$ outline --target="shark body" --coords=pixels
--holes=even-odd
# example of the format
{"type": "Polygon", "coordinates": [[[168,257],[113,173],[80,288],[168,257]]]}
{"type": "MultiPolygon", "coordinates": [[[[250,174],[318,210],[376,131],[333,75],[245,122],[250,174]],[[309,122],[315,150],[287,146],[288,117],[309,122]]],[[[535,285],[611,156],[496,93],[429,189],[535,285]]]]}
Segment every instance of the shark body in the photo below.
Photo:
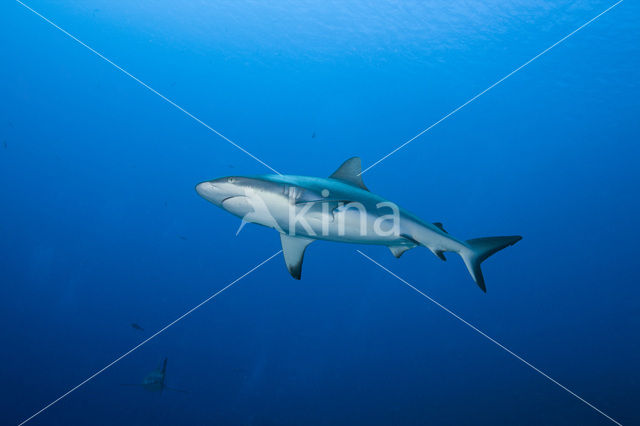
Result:
{"type": "Polygon", "coordinates": [[[183,393],[187,393],[187,391],[182,390],[174,388],[167,386],[165,382],[166,376],[167,363],[168,359],[164,358],[162,364],[152,371],[143,379],[142,383],[128,384],[121,384],[124,386],[130,386],[141,387],[147,391],[152,392],[157,392],[161,393],[165,390],[170,390],[183,393]]]}
{"type": "Polygon", "coordinates": [[[384,198],[370,192],[361,178],[361,161],[357,156],[347,160],[329,178],[287,175],[235,176],[216,179],[198,184],[196,190],[204,199],[243,219],[241,229],[245,222],[255,223],[275,229],[280,233],[285,261],[289,271],[294,278],[300,279],[305,248],[316,239],[350,243],[382,245],[389,247],[394,256],[399,257],[406,251],[417,246],[425,246],[442,260],[446,260],[444,252],[454,252],[460,255],[477,285],[486,292],[480,263],[496,252],[520,240],[521,236],[511,236],[480,238],[465,241],[455,238],[446,231],[441,223],[428,223],[384,198]]]}
{"type": "Polygon", "coordinates": [[[142,386],[145,390],[152,392],[162,392],[166,387],[165,382],[167,362],[167,357],[163,361],[162,365],[157,368],[151,372],[143,379],[142,386]]]}

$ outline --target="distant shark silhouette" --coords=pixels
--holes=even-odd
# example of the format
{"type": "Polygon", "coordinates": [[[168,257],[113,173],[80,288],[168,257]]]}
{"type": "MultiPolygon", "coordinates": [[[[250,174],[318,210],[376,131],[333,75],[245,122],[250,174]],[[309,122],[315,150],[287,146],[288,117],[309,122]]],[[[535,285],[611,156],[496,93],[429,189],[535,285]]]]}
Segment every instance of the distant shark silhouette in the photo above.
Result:
{"type": "Polygon", "coordinates": [[[166,370],[168,358],[165,358],[161,366],[155,369],[151,372],[143,379],[142,383],[136,384],[123,384],[123,386],[141,386],[146,390],[150,392],[159,392],[161,393],[165,390],[169,390],[184,393],[188,393],[188,391],[178,389],[167,386],[165,382],[166,374],[166,370]]]}
{"type": "Polygon", "coordinates": [[[290,273],[295,279],[300,279],[304,253],[307,246],[316,239],[350,243],[383,245],[388,246],[395,257],[399,257],[406,251],[417,246],[424,246],[442,260],[446,260],[444,252],[454,252],[461,256],[472,278],[482,290],[487,292],[480,264],[490,256],[499,251],[518,242],[522,237],[517,235],[479,238],[464,241],[449,234],[440,222],[428,223],[381,197],[370,192],[362,180],[360,158],[354,157],[344,162],[329,178],[287,175],[235,176],[221,178],[203,182],[196,186],[197,193],[211,203],[241,218],[242,222],[238,233],[248,221],[278,230],[280,235],[285,262],[290,273]],[[397,232],[381,232],[375,228],[380,223],[388,223],[390,215],[381,213],[381,206],[394,211],[397,218],[397,232]]]}

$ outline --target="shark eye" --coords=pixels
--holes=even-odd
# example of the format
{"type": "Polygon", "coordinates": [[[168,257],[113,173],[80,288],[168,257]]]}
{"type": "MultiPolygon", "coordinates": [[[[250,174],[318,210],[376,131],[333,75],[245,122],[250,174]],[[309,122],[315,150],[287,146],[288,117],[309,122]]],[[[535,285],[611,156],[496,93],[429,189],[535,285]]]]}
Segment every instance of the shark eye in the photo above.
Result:
{"type": "Polygon", "coordinates": [[[227,181],[229,182],[227,183],[234,183],[235,181],[236,180],[232,177],[229,177],[227,181]]]}

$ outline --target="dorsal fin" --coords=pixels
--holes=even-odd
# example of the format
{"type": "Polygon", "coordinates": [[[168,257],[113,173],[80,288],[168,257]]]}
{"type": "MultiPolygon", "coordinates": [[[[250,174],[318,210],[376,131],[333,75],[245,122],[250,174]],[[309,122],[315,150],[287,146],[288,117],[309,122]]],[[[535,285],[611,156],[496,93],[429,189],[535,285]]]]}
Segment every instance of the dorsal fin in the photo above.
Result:
{"type": "Polygon", "coordinates": [[[330,178],[336,179],[346,183],[368,191],[368,189],[365,185],[360,174],[361,172],[361,159],[358,157],[352,157],[345,161],[334,173],[330,175],[330,178]]]}
{"type": "Polygon", "coordinates": [[[301,277],[302,264],[305,250],[308,245],[315,240],[302,237],[296,237],[281,233],[280,235],[285,262],[292,277],[299,280],[301,277]]]}
{"type": "Polygon", "coordinates": [[[444,228],[442,223],[438,222],[434,222],[433,225],[434,225],[444,232],[447,233],[448,233],[444,228]]]}

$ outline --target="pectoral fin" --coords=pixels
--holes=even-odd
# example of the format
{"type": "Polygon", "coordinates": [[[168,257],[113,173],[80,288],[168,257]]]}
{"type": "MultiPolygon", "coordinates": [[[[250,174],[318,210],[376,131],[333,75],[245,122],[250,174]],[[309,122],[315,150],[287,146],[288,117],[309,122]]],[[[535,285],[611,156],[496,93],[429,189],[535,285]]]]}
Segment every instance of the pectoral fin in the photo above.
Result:
{"type": "Polygon", "coordinates": [[[238,228],[235,235],[238,236],[242,229],[243,229],[247,222],[244,218],[242,218],[241,223],[238,228]]]}
{"type": "Polygon", "coordinates": [[[282,247],[286,265],[292,277],[299,280],[301,277],[301,272],[304,254],[307,246],[315,240],[307,238],[291,236],[286,234],[280,233],[282,247]]]}

